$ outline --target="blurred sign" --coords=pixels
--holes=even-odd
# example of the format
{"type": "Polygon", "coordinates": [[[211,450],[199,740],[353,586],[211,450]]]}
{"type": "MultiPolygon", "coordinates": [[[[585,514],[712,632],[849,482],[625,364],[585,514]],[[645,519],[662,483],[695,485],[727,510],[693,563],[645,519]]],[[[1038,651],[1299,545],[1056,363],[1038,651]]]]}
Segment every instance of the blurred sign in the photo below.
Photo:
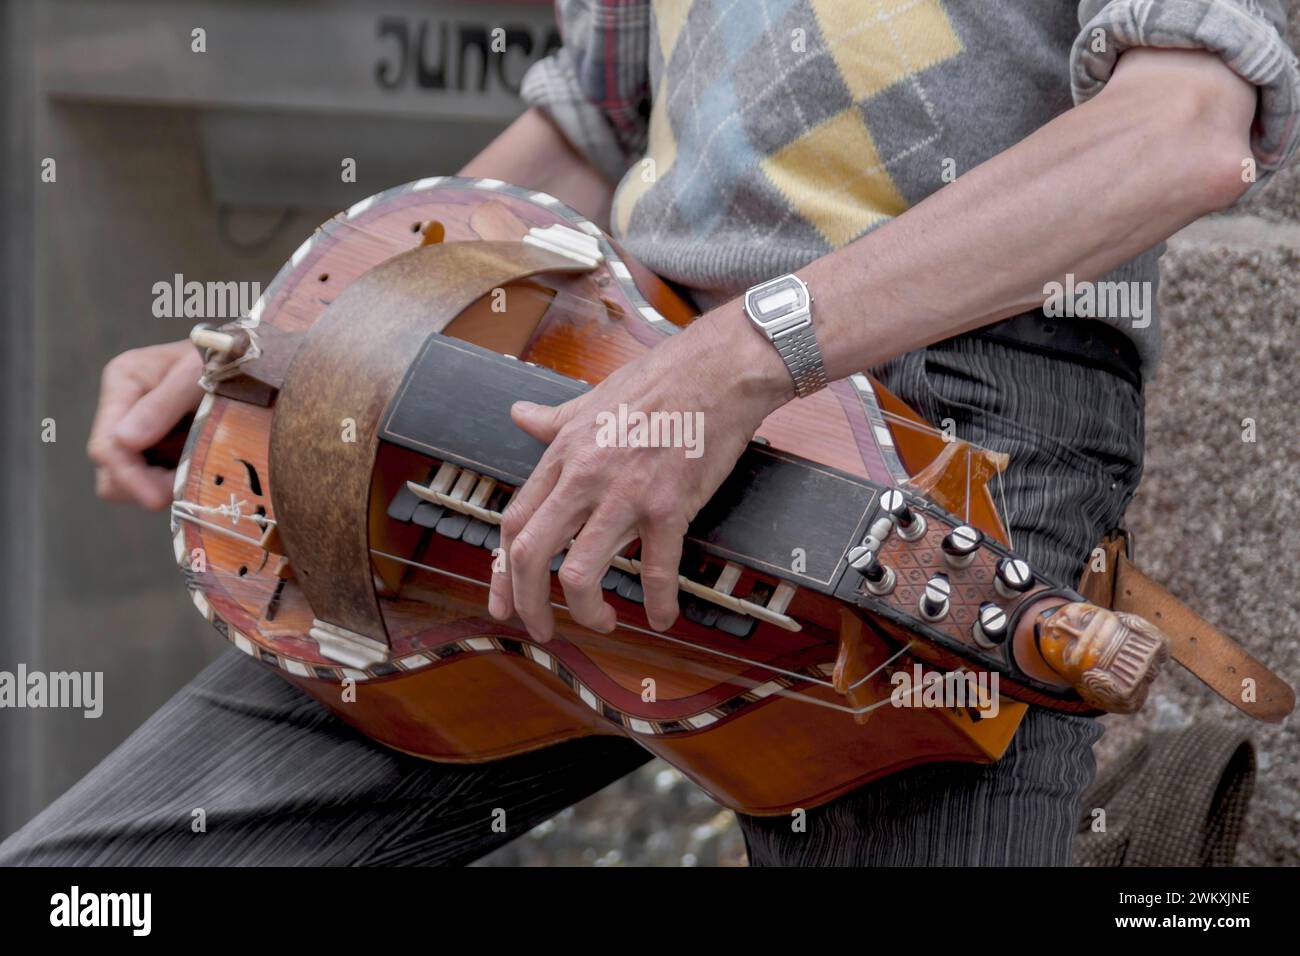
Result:
{"type": "Polygon", "coordinates": [[[51,98],[196,110],[207,183],[218,204],[345,206],[394,184],[429,175],[454,172],[521,111],[519,88],[526,67],[560,45],[550,1],[455,3],[432,0],[388,0],[381,4],[340,0],[193,0],[50,0],[40,8],[38,65],[43,88],[51,98]],[[356,166],[355,182],[340,177],[340,163],[346,158],[356,166]]]}
{"type": "Polygon", "coordinates": [[[276,2],[269,0],[226,0],[222,2],[161,2],[157,0],[51,0],[43,5],[39,62],[43,87],[54,96],[182,105],[363,112],[367,114],[451,117],[499,122],[518,113],[518,85],[527,66],[560,44],[550,2],[450,3],[427,0],[276,2]]]}

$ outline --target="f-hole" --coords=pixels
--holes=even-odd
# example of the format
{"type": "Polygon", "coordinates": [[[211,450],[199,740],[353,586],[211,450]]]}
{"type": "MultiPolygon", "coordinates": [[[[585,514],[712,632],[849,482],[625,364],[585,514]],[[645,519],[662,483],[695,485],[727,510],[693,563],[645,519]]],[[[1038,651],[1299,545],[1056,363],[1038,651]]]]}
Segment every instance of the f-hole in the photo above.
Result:
{"type": "Polygon", "coordinates": [[[260,497],[263,493],[259,474],[253,465],[248,461],[241,459],[235,459],[245,467],[247,474],[249,487],[253,494],[260,497]]]}

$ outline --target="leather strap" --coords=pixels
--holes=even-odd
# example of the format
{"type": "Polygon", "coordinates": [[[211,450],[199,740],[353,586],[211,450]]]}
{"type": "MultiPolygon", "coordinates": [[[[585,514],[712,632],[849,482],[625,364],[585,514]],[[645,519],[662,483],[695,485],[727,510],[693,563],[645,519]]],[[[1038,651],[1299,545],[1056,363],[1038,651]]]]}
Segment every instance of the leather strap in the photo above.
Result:
{"type": "Polygon", "coordinates": [[[1289,685],[1232,639],[1197,614],[1132,563],[1120,535],[1110,535],[1099,544],[1105,553],[1105,572],[1085,571],[1078,590],[1090,601],[1112,609],[1136,614],[1148,620],[1167,635],[1173,657],[1217,694],[1251,717],[1266,722],[1281,722],[1295,707],[1295,693],[1289,685]],[[1254,681],[1253,693],[1247,694],[1246,679],[1254,681]]]}
{"type": "Polygon", "coordinates": [[[277,526],[300,585],[317,619],[386,645],[388,636],[375,591],[369,547],[369,493],[379,442],[379,422],[410,365],[431,333],[442,330],[469,306],[495,289],[543,272],[580,273],[591,269],[562,255],[516,242],[475,241],[427,245],[394,257],[363,274],[332,302],[305,336],[285,374],[275,406],[270,435],[269,471],[277,526]],[[341,439],[345,420],[355,426],[355,441],[341,439]]]}
{"type": "Polygon", "coordinates": [[[1048,317],[1040,308],[973,331],[968,335],[1007,343],[1019,348],[1069,359],[1089,366],[1106,370],[1122,378],[1138,390],[1142,390],[1141,363],[1136,347],[1126,334],[1098,320],[1048,317]]]}

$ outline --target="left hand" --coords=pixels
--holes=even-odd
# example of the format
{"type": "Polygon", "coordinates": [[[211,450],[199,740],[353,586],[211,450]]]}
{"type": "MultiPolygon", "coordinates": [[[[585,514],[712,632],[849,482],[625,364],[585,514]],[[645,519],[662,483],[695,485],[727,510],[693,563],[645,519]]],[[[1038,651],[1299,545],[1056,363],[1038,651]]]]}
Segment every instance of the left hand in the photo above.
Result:
{"type": "Polygon", "coordinates": [[[549,446],[528,481],[516,493],[502,518],[501,537],[505,570],[492,574],[488,611],[500,621],[517,612],[534,639],[547,642],[555,630],[550,601],[550,562],[577,536],[558,573],[570,615],[583,626],[606,634],[617,625],[615,610],[603,599],[601,582],[612,558],[634,539],[641,539],[641,577],[648,623],[659,632],[670,628],[678,614],[677,583],[684,536],[691,521],[728,475],[764,417],[794,396],[791,379],[775,350],[749,324],[736,303],[705,316],[614,373],[585,395],[554,408],[519,402],[511,409],[514,423],[549,446]],[[622,447],[610,441],[609,412],[617,423],[621,404],[629,411],[677,413],[681,422],[690,417],[693,430],[673,429],[674,436],[688,436],[689,447],[622,447]]]}

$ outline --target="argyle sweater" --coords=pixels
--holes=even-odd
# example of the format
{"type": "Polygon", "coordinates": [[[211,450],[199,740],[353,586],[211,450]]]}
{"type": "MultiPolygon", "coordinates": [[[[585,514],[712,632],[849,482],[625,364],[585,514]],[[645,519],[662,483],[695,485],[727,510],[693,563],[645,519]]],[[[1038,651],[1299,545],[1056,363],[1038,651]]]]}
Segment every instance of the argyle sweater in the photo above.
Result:
{"type": "MultiPolygon", "coordinates": [[[[1258,113],[1252,136],[1258,187],[1293,155],[1300,143],[1300,70],[1284,39],[1284,0],[556,0],[563,47],[528,70],[523,86],[524,100],[547,111],[570,140],[617,184],[611,218],[612,233],[644,265],[690,289],[703,309],[719,303],[757,282],[799,268],[894,218],[956,177],[1018,142],[1057,115],[1101,91],[1122,51],[1142,45],[1217,51],[1229,67],[1259,88],[1258,113]]],[[[1160,353],[1157,320],[1137,329],[1130,318],[1109,318],[1135,342],[1147,373],[1160,353]]],[[[1156,283],[1161,244],[1102,278],[1109,281],[1156,283]]]]}

